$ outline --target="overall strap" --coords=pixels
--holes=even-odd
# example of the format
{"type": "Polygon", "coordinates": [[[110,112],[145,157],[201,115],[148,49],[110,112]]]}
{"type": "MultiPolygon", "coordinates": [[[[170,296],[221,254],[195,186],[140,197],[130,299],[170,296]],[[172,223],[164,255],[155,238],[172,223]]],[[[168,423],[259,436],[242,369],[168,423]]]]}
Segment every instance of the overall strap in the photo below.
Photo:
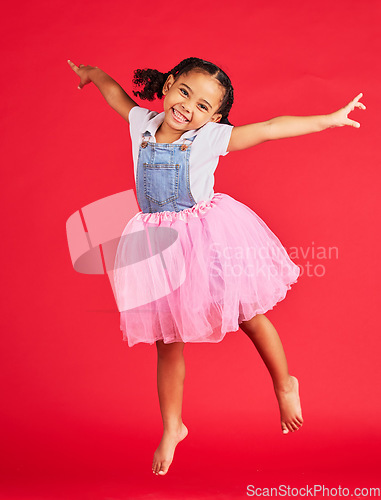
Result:
{"type": "MultiPolygon", "coordinates": [[[[148,144],[148,142],[153,142],[151,132],[147,131],[142,134],[141,148],[146,148],[148,144]]],[[[196,135],[193,136],[188,138],[183,139],[180,148],[183,151],[187,149],[193,142],[193,141],[196,137],[196,135]]],[[[179,146],[179,144],[173,144],[173,146],[179,146]]]]}
{"type": "Polygon", "coordinates": [[[183,139],[183,142],[180,148],[183,152],[185,150],[190,146],[191,146],[193,142],[196,137],[196,135],[191,137],[183,139]]]}

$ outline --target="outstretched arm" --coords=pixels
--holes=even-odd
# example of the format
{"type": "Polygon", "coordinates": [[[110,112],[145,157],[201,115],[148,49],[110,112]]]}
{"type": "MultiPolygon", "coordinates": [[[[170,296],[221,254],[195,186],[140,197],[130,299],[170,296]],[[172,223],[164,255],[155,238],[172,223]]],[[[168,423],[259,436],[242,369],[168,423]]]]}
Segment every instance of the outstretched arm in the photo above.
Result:
{"type": "Polygon", "coordinates": [[[68,60],[68,63],[75,72],[76,74],[80,76],[80,82],[77,88],[81,89],[85,85],[92,82],[95,84],[109,105],[128,122],[129,113],[132,108],[138,105],[128,95],[116,81],[98,67],[86,66],[82,64],[76,66],[72,61],[68,60]]]}
{"type": "Polygon", "coordinates": [[[227,151],[233,151],[245,149],[266,141],[303,135],[324,130],[328,128],[337,127],[348,125],[358,128],[360,124],[348,118],[348,114],[356,107],[362,109],[366,109],[365,105],[358,101],[364,95],[361,93],[344,107],[330,114],[325,115],[303,116],[281,116],[273,118],[267,121],[239,126],[233,128],[227,151]]]}

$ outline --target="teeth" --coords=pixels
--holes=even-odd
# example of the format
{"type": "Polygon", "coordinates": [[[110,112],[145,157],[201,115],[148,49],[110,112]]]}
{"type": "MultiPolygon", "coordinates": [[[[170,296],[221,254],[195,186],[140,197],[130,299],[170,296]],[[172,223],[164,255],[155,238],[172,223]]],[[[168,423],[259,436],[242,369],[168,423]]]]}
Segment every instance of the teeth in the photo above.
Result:
{"type": "Polygon", "coordinates": [[[188,121],[185,117],[176,110],[174,108],[174,113],[176,116],[177,117],[182,121],[184,122],[188,121]]]}

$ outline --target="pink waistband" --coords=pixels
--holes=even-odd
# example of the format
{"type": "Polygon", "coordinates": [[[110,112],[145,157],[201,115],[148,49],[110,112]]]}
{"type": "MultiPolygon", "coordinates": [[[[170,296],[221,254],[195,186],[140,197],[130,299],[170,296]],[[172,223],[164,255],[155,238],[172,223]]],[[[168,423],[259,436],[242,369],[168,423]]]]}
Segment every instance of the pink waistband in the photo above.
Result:
{"type": "Polygon", "coordinates": [[[160,224],[163,221],[167,221],[180,220],[187,221],[193,217],[197,217],[201,218],[220,200],[225,196],[223,193],[215,193],[211,200],[204,200],[197,203],[191,207],[182,210],[177,212],[175,211],[166,211],[149,213],[139,212],[136,216],[137,220],[141,220],[146,223],[160,224]]]}

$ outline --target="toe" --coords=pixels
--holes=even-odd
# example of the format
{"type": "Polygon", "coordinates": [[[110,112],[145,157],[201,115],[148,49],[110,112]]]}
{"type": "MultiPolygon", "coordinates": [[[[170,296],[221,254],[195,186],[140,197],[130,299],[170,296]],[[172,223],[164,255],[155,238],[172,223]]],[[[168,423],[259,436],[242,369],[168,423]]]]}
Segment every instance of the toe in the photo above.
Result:
{"type": "Polygon", "coordinates": [[[152,467],[153,472],[157,474],[158,471],[160,467],[159,468],[160,463],[159,465],[157,461],[155,461],[152,467]]]}
{"type": "Polygon", "coordinates": [[[165,475],[168,471],[169,467],[170,464],[167,461],[163,461],[161,464],[161,468],[160,466],[158,473],[161,475],[165,475]]]}

